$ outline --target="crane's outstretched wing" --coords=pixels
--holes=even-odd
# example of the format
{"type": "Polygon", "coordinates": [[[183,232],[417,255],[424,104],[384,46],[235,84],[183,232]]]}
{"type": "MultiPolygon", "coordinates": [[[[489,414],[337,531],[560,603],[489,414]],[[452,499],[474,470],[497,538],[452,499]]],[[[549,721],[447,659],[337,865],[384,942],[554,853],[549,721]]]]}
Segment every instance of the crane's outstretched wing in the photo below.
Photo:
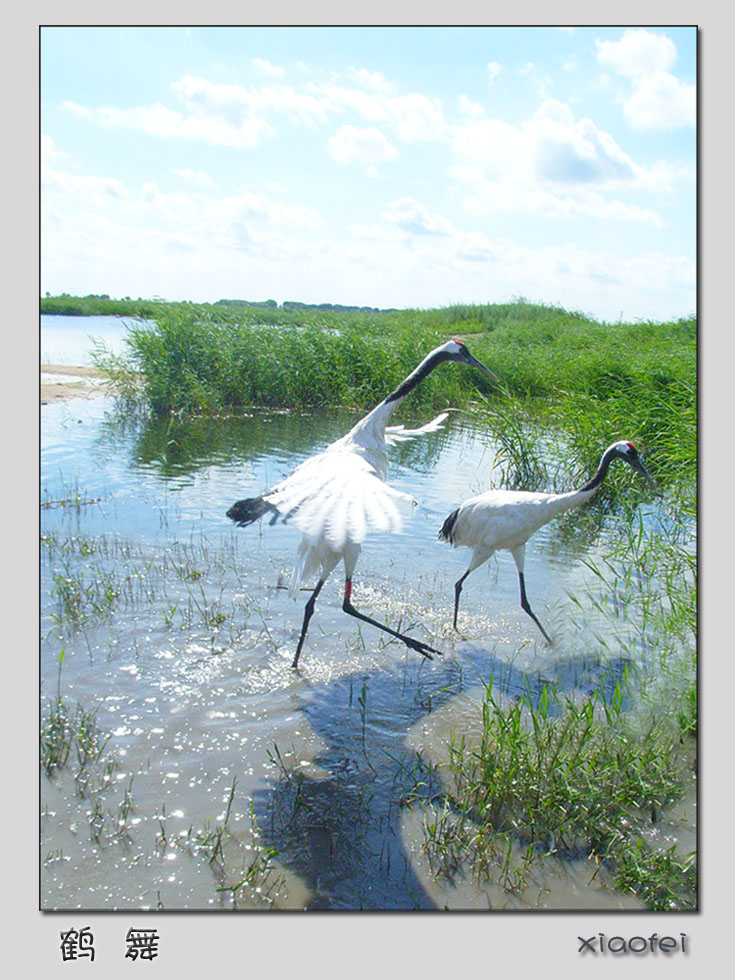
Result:
{"type": "Polygon", "coordinates": [[[413,498],[385,484],[376,474],[374,467],[361,455],[351,451],[329,450],[305,461],[289,476],[262,497],[265,502],[279,511],[282,521],[292,523],[314,542],[321,537],[335,552],[340,552],[346,543],[361,544],[369,530],[398,532],[402,529],[404,516],[410,516],[414,503],[413,498]]]}
{"type": "Polygon", "coordinates": [[[391,426],[385,427],[385,439],[386,445],[391,446],[443,428],[443,423],[448,416],[449,412],[444,412],[422,427],[415,429],[406,429],[404,425],[391,426]]]}

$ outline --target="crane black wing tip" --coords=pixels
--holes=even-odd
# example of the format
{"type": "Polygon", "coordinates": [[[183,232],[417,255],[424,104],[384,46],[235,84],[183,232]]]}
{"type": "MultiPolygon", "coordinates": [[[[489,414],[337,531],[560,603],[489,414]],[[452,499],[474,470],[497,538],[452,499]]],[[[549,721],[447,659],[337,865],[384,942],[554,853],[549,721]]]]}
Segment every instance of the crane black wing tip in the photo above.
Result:
{"type": "Polygon", "coordinates": [[[226,513],[226,516],[236,523],[239,527],[250,525],[270,511],[274,513],[274,520],[278,515],[278,509],[262,497],[257,497],[240,500],[233,504],[226,513]]]}

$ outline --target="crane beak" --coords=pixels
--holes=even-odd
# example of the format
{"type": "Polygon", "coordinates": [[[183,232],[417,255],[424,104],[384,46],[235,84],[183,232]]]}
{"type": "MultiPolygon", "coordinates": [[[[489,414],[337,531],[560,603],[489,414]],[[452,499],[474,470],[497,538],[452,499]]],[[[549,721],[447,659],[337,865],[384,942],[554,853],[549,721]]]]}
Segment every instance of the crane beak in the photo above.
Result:
{"type": "Polygon", "coordinates": [[[483,372],[495,382],[501,384],[500,380],[492,371],[479,361],[471,354],[467,351],[467,363],[483,372]]]}
{"type": "Polygon", "coordinates": [[[658,493],[658,488],[655,482],[643,465],[639,458],[635,458],[637,459],[630,461],[632,466],[648,483],[653,490],[658,493]]]}

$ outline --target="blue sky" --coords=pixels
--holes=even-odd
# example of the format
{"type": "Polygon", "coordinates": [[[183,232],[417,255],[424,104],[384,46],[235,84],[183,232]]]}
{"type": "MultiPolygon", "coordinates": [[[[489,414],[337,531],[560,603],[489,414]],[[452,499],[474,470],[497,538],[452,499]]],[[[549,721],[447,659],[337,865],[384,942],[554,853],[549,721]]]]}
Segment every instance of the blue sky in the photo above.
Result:
{"type": "Polygon", "coordinates": [[[60,28],[41,29],[41,291],[212,301],[222,298],[293,300],[391,307],[436,307],[458,302],[502,302],[519,296],[591,314],[600,319],[670,319],[696,311],[696,31],[692,28],[60,28]]]}

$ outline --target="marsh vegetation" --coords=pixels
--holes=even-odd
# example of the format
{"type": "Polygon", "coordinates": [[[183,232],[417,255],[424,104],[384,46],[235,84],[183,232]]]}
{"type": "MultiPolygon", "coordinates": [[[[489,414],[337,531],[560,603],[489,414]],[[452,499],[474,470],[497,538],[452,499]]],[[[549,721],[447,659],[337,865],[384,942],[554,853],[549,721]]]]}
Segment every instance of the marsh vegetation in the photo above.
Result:
{"type": "Polygon", "coordinates": [[[97,351],[98,362],[118,383],[118,399],[91,406],[45,408],[42,508],[42,784],[45,789],[43,907],[90,906],[70,879],[107,878],[94,890],[93,907],[566,907],[695,908],[696,692],[696,322],[601,324],[562,309],[518,304],[380,313],[245,306],[156,305],[152,324],[131,327],[125,356],[97,351]],[[282,588],[298,540],[285,528],[238,532],[226,526],[223,510],[248,487],[257,491],[345,430],[354,416],[384,396],[428,350],[455,333],[503,380],[500,387],[451,369],[436,371],[402,410],[405,422],[453,406],[446,431],[396,450],[393,483],[418,497],[422,506],[402,539],[368,542],[360,588],[363,601],[399,629],[422,628],[446,656],[434,665],[417,664],[406,650],[342,618],[335,592],[320,612],[302,676],[288,672],[302,607],[286,603],[282,588]],[[623,472],[613,472],[593,502],[547,528],[531,548],[529,584],[550,623],[555,645],[547,649],[517,606],[514,573],[501,555],[466,593],[467,619],[461,637],[451,630],[452,584],[463,561],[434,542],[449,508],[489,485],[551,490],[571,489],[592,472],[603,448],[618,439],[634,440],[663,493],[657,499],[623,472]]]}

